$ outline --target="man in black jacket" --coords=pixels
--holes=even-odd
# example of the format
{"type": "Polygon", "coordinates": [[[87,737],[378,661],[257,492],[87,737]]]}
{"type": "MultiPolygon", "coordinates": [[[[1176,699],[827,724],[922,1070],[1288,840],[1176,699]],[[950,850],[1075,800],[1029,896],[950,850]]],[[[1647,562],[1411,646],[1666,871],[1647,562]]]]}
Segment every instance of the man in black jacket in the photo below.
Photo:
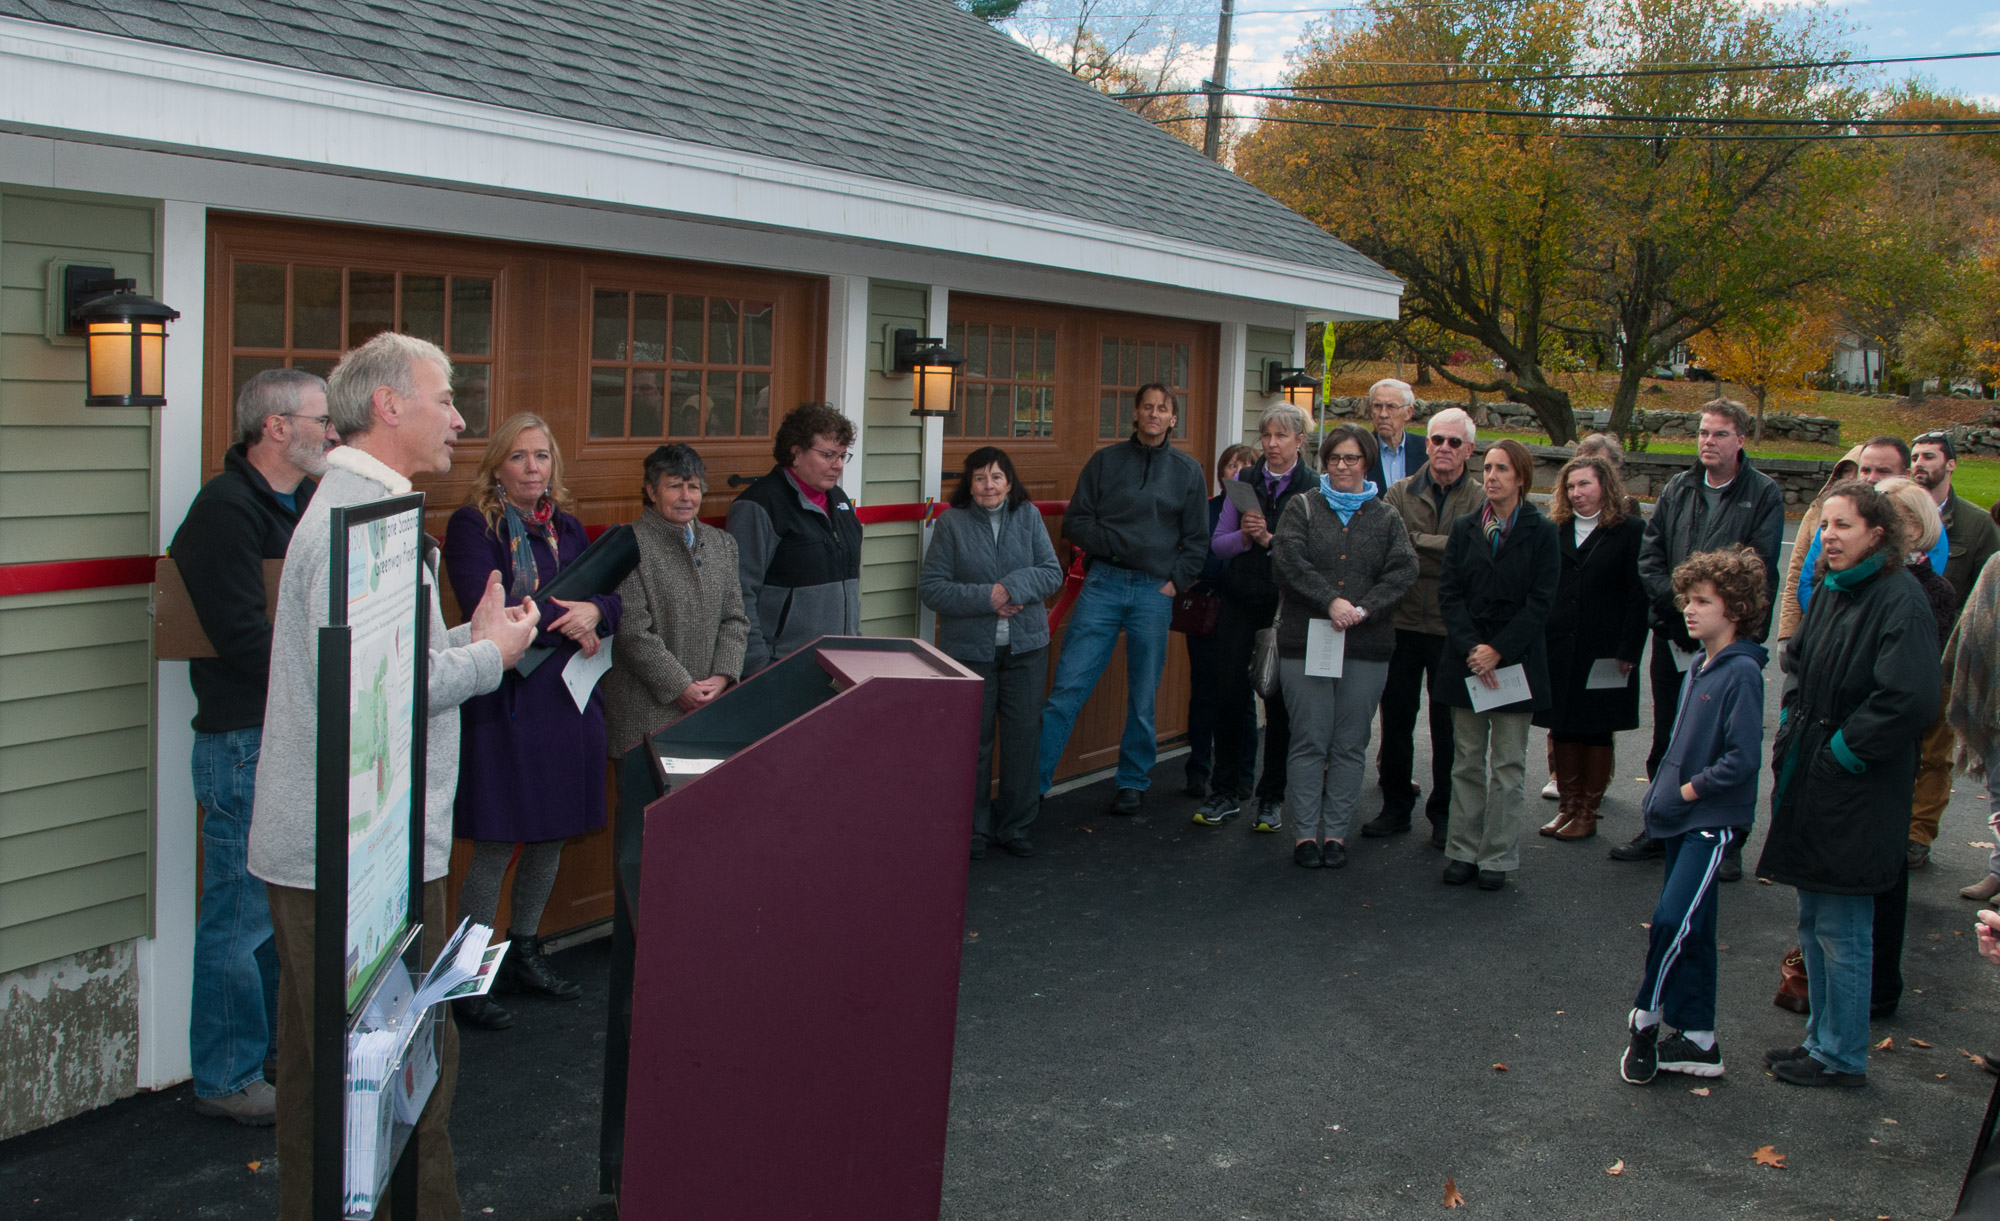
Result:
{"type": "Polygon", "coordinates": [[[1121,741],[1112,814],[1136,814],[1157,755],[1153,704],[1164,665],[1174,597],[1195,582],[1206,559],[1208,536],[1206,475],[1194,459],[1172,446],[1177,407],[1167,387],[1156,383],[1140,387],[1135,397],[1134,434],[1129,440],[1100,448],[1086,461],[1064,519],[1064,535],[1088,557],[1089,575],[1071,611],[1052,688],[1043,712],[1039,749],[1040,791],[1048,791],[1077,717],[1110,659],[1121,632],[1126,642],[1127,717],[1121,741]]]}
{"type": "MultiPolygon", "coordinates": [[[[1661,492],[1647,524],[1639,559],[1640,579],[1652,604],[1653,642],[1649,673],[1653,699],[1653,741],[1647,762],[1648,777],[1654,773],[1673,733],[1686,662],[1695,649],[1675,600],[1671,573],[1690,555],[1741,544],[1752,548],[1765,566],[1770,606],[1777,602],[1778,577],[1777,556],[1783,541],[1784,507],[1782,491],[1772,479],[1753,468],[1742,446],[1752,418],[1742,404],[1719,398],[1703,406],[1698,435],[1698,463],[1672,478],[1661,492]]],[[[1635,839],[1611,849],[1612,860],[1635,861],[1663,855],[1663,846],[1642,831],[1635,839]]],[[[1740,845],[1731,847],[1718,874],[1724,882],[1741,879],[1740,845]]],[[[1762,623],[1746,624],[1746,638],[1761,641],[1769,631],[1769,612],[1762,623]]]]}
{"type": "Polygon", "coordinates": [[[191,770],[196,799],[202,810],[203,879],[195,952],[190,1036],[196,1111],[259,1127],[275,1121],[275,1092],[262,1074],[271,1039],[277,968],[265,887],[246,870],[246,850],[264,718],[271,640],[263,562],[283,559],[296,524],[325,468],[324,453],[333,443],[323,379],[299,369],[275,369],[258,374],[243,385],[234,410],[239,441],[226,452],[223,470],[199,491],[169,548],[215,657],[190,661],[190,679],[197,701],[191,770]]]}

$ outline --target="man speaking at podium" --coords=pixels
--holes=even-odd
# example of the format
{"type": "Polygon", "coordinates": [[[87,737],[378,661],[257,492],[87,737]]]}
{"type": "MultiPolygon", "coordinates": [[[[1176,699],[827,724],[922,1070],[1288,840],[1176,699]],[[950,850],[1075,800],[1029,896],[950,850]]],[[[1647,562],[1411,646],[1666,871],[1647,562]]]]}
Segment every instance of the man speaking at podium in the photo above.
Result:
{"type": "MultiPolygon", "coordinates": [[[[330,509],[409,493],[411,476],[449,472],[453,443],[466,424],[453,406],[448,357],[431,343],[390,331],[347,354],[330,376],[327,395],[330,420],[344,443],[326,454],[328,471],[295,530],[285,561],[273,627],[269,690],[249,840],[249,870],[266,883],[280,965],[277,1054],[277,1138],[281,1219],[307,1221],[311,1214],[313,981],[318,639],[330,616],[330,509]]],[[[532,600],[509,609],[496,573],[466,624],[447,632],[436,597],[435,552],[426,546],[431,584],[423,903],[423,961],[428,967],[450,933],[444,904],[460,740],[460,703],[498,687],[504,670],[517,663],[534,638],[538,613],[532,600]]],[[[457,1028],[446,1019],[438,1043],[439,1078],[416,1128],[422,1138],[417,1192],[419,1218],[456,1219],[460,1212],[447,1124],[457,1071],[457,1028]]]]}

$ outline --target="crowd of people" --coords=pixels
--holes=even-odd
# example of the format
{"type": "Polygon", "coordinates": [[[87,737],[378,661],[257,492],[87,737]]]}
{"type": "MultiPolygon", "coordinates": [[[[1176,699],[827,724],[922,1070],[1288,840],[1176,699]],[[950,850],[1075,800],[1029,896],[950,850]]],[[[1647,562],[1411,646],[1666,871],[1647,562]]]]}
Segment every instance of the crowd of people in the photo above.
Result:
{"type": "MultiPolygon", "coordinates": [[[[1703,408],[1696,463],[1664,485],[1649,513],[1625,489],[1616,437],[1585,437],[1541,500],[1529,449],[1505,438],[1477,453],[1475,420],[1449,407],[1412,432],[1413,390],[1387,378],[1368,392],[1369,422],[1322,430],[1288,403],[1262,413],[1258,446],[1225,449],[1212,491],[1199,463],[1173,445],[1177,403],[1166,385],[1138,389],[1130,438],[1098,448],[1080,472],[1061,530],[1085,566],[1050,678],[1051,612],[1065,570],[1006,450],[972,451],[929,540],[918,583],[941,649],[985,680],[969,855],[1034,856],[1031,832],[1081,710],[1123,639],[1126,714],[1109,813],[1141,812],[1157,761],[1156,699],[1174,628],[1182,629],[1193,675],[1184,779],[1198,825],[1291,834],[1296,867],[1346,867],[1377,720],[1379,811],[1357,829],[1377,839],[1410,832],[1421,803],[1446,883],[1500,891],[1520,866],[1530,726],[1546,729],[1552,815],[1539,834],[1571,844],[1595,837],[1620,732],[1638,728],[1647,636],[1653,731],[1640,830],[1609,855],[1667,864],[1620,1074],[1630,1081],[1724,1071],[1715,1031],[1716,886],[1742,877],[1741,848],[1762,807],[1770,814],[1758,876],[1797,888],[1805,1039],[1765,1057],[1775,1077],[1806,1086],[1864,1083],[1869,1019],[1896,1007],[1909,870],[1926,864],[1957,754],[2000,795],[2000,526],[1954,492],[1951,434],[1873,438],[1847,455],[1809,510],[1788,570],[1779,572],[1784,496],[1743,451],[1749,413],[1724,399],[1703,408]],[[1781,658],[1782,713],[1768,754],[1762,740],[1767,636],[1781,658]],[[1432,764],[1427,791],[1415,774],[1417,718],[1427,704],[1432,764]]],[[[545,590],[586,548],[554,429],[528,413],[500,422],[430,564],[466,614],[451,630],[432,598],[424,887],[426,960],[447,933],[445,879],[454,837],[473,845],[456,913],[493,925],[511,868],[504,992],[575,999],[536,938],[566,839],[605,825],[607,758],[618,769],[621,816],[646,792],[640,741],[819,636],[859,633],[861,525],[840,483],[855,427],[829,404],[804,404],[776,428],[772,469],[731,502],[724,529],[700,521],[708,470],[691,445],[660,445],[640,470],[636,568],[615,591],[568,601],[545,590]],[[562,680],[565,662],[611,646],[611,669],[581,704],[562,680]]],[[[432,344],[390,332],[346,355],[327,380],[285,369],[250,378],[236,404],[237,441],[172,544],[216,658],[195,661],[195,784],[206,818],[193,1037],[197,1108],[245,1123],[277,1123],[282,1164],[310,1166],[316,629],[328,620],[327,513],[410,490],[412,477],[448,472],[458,432],[447,357],[432,344]],[[268,624],[260,565],[282,556],[285,571],[268,624]]],[[[423,1200],[455,1200],[446,1123],[457,1066],[456,1024],[446,1023],[425,1131],[423,1200]]],[[[459,1021],[495,1031],[514,1021],[499,999],[458,1001],[459,1021]]],[[[1988,875],[1960,892],[1975,901],[2000,896],[2000,847],[1988,875]]],[[[303,1175],[282,1182],[286,1215],[305,1215],[303,1175]]]]}

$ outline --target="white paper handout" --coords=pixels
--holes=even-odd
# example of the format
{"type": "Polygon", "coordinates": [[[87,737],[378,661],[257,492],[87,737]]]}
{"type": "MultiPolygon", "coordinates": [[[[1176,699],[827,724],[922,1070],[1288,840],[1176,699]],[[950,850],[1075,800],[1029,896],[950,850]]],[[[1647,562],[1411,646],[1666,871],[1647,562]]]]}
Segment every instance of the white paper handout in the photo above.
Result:
{"type": "Polygon", "coordinates": [[[580,651],[573,655],[562,671],[563,680],[580,712],[586,711],[587,704],[594,687],[611,666],[614,641],[610,638],[602,638],[595,657],[587,657],[580,651]]]}
{"type": "Polygon", "coordinates": [[[1682,650],[1679,646],[1670,644],[1669,648],[1677,671],[1684,673],[1688,670],[1699,652],[1699,649],[1682,650]]]}
{"type": "Polygon", "coordinates": [[[1586,690],[1605,689],[1625,689],[1629,684],[1629,674],[1620,668],[1622,663],[1616,658],[1602,658],[1594,662],[1588,674],[1585,686],[1586,690]]]}
{"type": "MultiPolygon", "coordinates": [[[[1223,482],[1222,487],[1231,504],[1237,508],[1239,515],[1262,514],[1263,510],[1254,488],[1250,483],[1232,479],[1223,482]]],[[[1267,522],[1265,527],[1275,530],[1275,523],[1267,522]]]]}
{"type": "Polygon", "coordinates": [[[1465,681],[1471,697],[1473,712],[1483,712],[1528,700],[1531,694],[1524,667],[1519,664],[1498,669],[1493,673],[1499,684],[1498,689],[1489,689],[1476,674],[1468,676],[1465,681]]]}
{"type": "Polygon", "coordinates": [[[1345,633],[1333,627],[1330,619],[1314,618],[1309,620],[1304,673],[1308,676],[1340,678],[1343,674],[1345,633]]]}

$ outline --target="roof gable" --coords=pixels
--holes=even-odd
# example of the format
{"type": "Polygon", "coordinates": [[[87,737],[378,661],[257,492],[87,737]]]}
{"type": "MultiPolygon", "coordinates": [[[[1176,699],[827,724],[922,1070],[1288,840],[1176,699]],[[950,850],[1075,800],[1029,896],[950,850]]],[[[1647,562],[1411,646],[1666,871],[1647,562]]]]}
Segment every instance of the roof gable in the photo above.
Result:
{"type": "Polygon", "coordinates": [[[349,0],[181,0],[132,8],[88,7],[59,0],[0,0],[0,13],[803,163],[1390,283],[1394,277],[1305,218],[945,0],[535,0],[412,0],[392,6],[349,0]]]}

